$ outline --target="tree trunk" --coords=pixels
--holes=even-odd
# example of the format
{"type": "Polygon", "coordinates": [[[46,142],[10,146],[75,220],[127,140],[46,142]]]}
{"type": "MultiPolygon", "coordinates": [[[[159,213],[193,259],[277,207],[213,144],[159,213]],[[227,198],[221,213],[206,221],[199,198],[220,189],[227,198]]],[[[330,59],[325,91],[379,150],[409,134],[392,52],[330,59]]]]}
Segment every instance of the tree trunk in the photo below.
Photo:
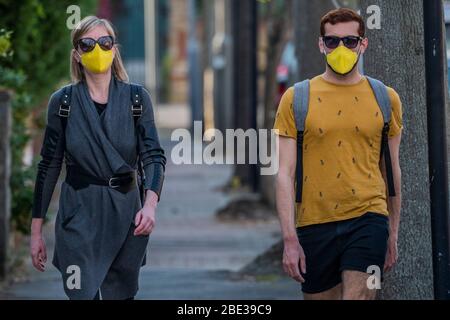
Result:
{"type": "Polygon", "coordinates": [[[10,214],[10,164],[10,132],[11,128],[10,103],[10,95],[8,92],[0,90],[0,280],[5,279],[7,274],[7,266],[9,234],[10,214]]]}
{"type": "Polygon", "coordinates": [[[292,12],[293,4],[293,0],[286,0],[282,10],[277,9],[271,1],[267,4],[269,7],[266,22],[268,31],[267,34],[268,42],[267,53],[267,65],[264,73],[265,83],[264,97],[265,123],[265,128],[271,128],[274,123],[277,106],[276,96],[277,92],[277,68],[280,62],[285,46],[290,39],[291,33],[292,20],[290,15],[286,16],[284,12],[292,12]]]}
{"type": "MultiPolygon", "coordinates": [[[[264,128],[271,129],[274,124],[276,111],[278,106],[277,95],[277,68],[279,64],[285,47],[292,36],[292,16],[284,14],[287,12],[292,12],[293,6],[293,0],[286,0],[281,10],[272,2],[267,3],[268,9],[266,20],[267,30],[267,51],[266,56],[267,64],[264,73],[264,128]]],[[[261,183],[260,187],[263,199],[270,205],[275,207],[275,176],[260,176],[261,183]]],[[[270,145],[270,134],[267,141],[267,145],[270,145]]]]}
{"type": "Polygon", "coordinates": [[[325,68],[324,56],[320,52],[318,45],[320,34],[320,20],[328,11],[336,9],[331,0],[316,0],[312,1],[306,0],[294,0],[294,13],[295,35],[296,53],[297,59],[299,63],[298,80],[301,80],[314,77],[324,72],[325,68]]]}
{"type": "MultiPolygon", "coordinates": [[[[233,66],[234,70],[233,74],[234,120],[235,128],[243,129],[244,131],[248,129],[256,129],[257,82],[257,66],[256,62],[257,56],[256,52],[257,36],[257,1],[252,1],[232,0],[233,34],[233,48],[234,52],[233,59],[233,66]]],[[[257,166],[248,164],[248,141],[247,141],[245,150],[237,150],[237,152],[246,152],[247,164],[236,165],[235,170],[235,178],[237,178],[242,186],[249,186],[252,190],[256,190],[258,181],[257,166]]]]}
{"type": "Polygon", "coordinates": [[[396,90],[401,97],[403,108],[404,129],[400,153],[400,159],[402,171],[402,200],[401,220],[398,243],[399,249],[399,259],[398,264],[391,273],[386,275],[381,294],[381,299],[433,299],[431,240],[430,231],[429,180],[427,137],[426,91],[424,49],[423,7],[422,0],[395,1],[387,0],[362,0],[362,12],[365,13],[368,6],[377,4],[381,10],[381,29],[368,30],[367,34],[370,43],[368,51],[365,55],[365,72],[369,75],[379,79],[396,90]]]}
{"type": "MultiPolygon", "coordinates": [[[[214,118],[215,128],[223,132],[228,128],[232,128],[233,111],[232,92],[232,62],[231,23],[231,2],[227,0],[214,0],[214,18],[215,22],[214,29],[214,35],[212,41],[212,65],[214,69],[214,118]]],[[[205,1],[211,2],[210,0],[205,1]]]]}

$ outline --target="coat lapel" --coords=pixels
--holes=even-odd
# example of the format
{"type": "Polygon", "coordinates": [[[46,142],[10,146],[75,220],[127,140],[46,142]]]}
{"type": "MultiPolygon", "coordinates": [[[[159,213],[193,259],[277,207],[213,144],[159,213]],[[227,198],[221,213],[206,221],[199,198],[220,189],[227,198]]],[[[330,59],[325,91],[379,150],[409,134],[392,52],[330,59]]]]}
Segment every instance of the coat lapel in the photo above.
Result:
{"type": "MultiPolygon", "coordinates": [[[[74,98],[78,99],[78,104],[81,110],[84,124],[82,126],[88,133],[86,136],[90,138],[89,145],[95,147],[100,153],[104,155],[111,169],[110,175],[121,172],[132,170],[113,145],[105,132],[105,125],[117,125],[117,123],[107,123],[111,118],[111,114],[116,111],[120,95],[120,91],[124,88],[120,86],[113,76],[110,83],[108,104],[104,115],[100,117],[90,96],[86,82],[83,81],[76,85],[74,98]]],[[[103,178],[110,178],[108,176],[103,178]]]]}

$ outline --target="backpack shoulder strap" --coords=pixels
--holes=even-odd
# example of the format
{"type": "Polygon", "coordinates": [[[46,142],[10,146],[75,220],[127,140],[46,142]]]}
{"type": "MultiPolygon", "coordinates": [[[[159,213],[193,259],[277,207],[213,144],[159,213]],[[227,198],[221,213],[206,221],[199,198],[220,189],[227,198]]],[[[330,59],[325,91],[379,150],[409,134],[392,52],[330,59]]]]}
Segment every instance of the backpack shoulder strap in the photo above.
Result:
{"type": "MultiPolygon", "coordinates": [[[[133,116],[135,131],[137,127],[137,120],[141,117],[143,113],[142,96],[142,86],[134,84],[130,84],[130,93],[132,116],[133,116]]],[[[145,173],[143,167],[142,161],[140,157],[139,146],[139,141],[136,145],[137,149],[138,161],[138,176],[139,193],[141,201],[141,205],[144,205],[145,197],[144,183],[145,179],[145,173]]]]}
{"type": "Polygon", "coordinates": [[[370,77],[366,76],[371,86],[376,98],[378,104],[382,112],[385,125],[387,122],[389,125],[391,118],[391,103],[387,88],[385,84],[378,80],[370,77]]]}
{"type": "Polygon", "coordinates": [[[378,80],[367,76],[367,78],[371,86],[375,96],[378,104],[383,114],[384,124],[382,132],[382,139],[380,156],[380,160],[384,156],[389,196],[393,197],[396,196],[393,174],[391,158],[389,144],[389,139],[388,137],[392,112],[392,107],[389,95],[388,90],[385,84],[378,80]]]}
{"type": "Polygon", "coordinates": [[[296,123],[297,131],[304,132],[305,128],[305,122],[307,114],[309,104],[310,88],[310,80],[305,80],[295,84],[294,87],[294,114],[296,123]]]}
{"type": "Polygon", "coordinates": [[[294,100],[293,104],[294,114],[296,124],[297,132],[297,152],[296,175],[296,202],[302,202],[303,176],[303,142],[305,127],[306,118],[309,106],[310,90],[310,80],[305,80],[294,85],[294,100]]]}
{"type": "Polygon", "coordinates": [[[143,111],[142,100],[142,87],[138,85],[134,84],[130,84],[131,90],[130,89],[131,97],[130,95],[132,113],[135,123],[142,115],[143,111]]]}
{"type": "Polygon", "coordinates": [[[70,116],[71,109],[72,87],[72,85],[68,85],[62,89],[62,93],[60,97],[60,105],[58,114],[61,120],[64,134],[66,129],[68,117],[70,116]]]}

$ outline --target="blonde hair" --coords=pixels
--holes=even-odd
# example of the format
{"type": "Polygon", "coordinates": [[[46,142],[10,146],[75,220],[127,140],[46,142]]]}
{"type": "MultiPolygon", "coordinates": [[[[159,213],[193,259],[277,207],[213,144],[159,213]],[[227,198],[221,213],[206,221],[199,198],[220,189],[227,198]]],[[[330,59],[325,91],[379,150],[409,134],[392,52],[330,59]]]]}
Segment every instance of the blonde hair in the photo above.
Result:
{"type": "MultiPolygon", "coordinates": [[[[72,81],[75,83],[82,81],[85,77],[84,68],[75,58],[75,50],[77,50],[78,42],[83,36],[85,34],[97,26],[104,26],[110,36],[112,36],[116,41],[116,35],[112,23],[106,19],[101,19],[95,16],[88,16],[78,23],[78,24],[71,34],[71,38],[73,49],[70,56],[71,74],[72,81]]],[[[117,44],[115,44],[115,57],[112,66],[112,72],[115,77],[121,81],[128,82],[129,78],[124,66],[117,44]]]]}

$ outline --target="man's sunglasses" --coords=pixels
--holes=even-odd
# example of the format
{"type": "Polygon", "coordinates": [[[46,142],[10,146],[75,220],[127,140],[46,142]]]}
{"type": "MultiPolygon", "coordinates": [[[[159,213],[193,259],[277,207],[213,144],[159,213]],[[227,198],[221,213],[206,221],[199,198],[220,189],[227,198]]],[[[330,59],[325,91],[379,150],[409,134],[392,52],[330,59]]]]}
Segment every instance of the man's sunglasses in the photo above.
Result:
{"type": "Polygon", "coordinates": [[[323,36],[322,38],[324,43],[327,48],[332,49],[336,49],[339,45],[341,41],[343,42],[344,46],[348,48],[349,49],[355,49],[363,38],[359,36],[348,36],[340,38],[341,37],[333,36],[323,36]]]}
{"type": "Polygon", "coordinates": [[[97,41],[91,38],[84,38],[80,39],[77,43],[79,48],[84,52],[86,53],[92,51],[95,47],[97,43],[99,44],[100,48],[106,51],[108,51],[112,49],[114,45],[114,38],[111,36],[102,36],[104,37],[100,37],[97,41]]]}

